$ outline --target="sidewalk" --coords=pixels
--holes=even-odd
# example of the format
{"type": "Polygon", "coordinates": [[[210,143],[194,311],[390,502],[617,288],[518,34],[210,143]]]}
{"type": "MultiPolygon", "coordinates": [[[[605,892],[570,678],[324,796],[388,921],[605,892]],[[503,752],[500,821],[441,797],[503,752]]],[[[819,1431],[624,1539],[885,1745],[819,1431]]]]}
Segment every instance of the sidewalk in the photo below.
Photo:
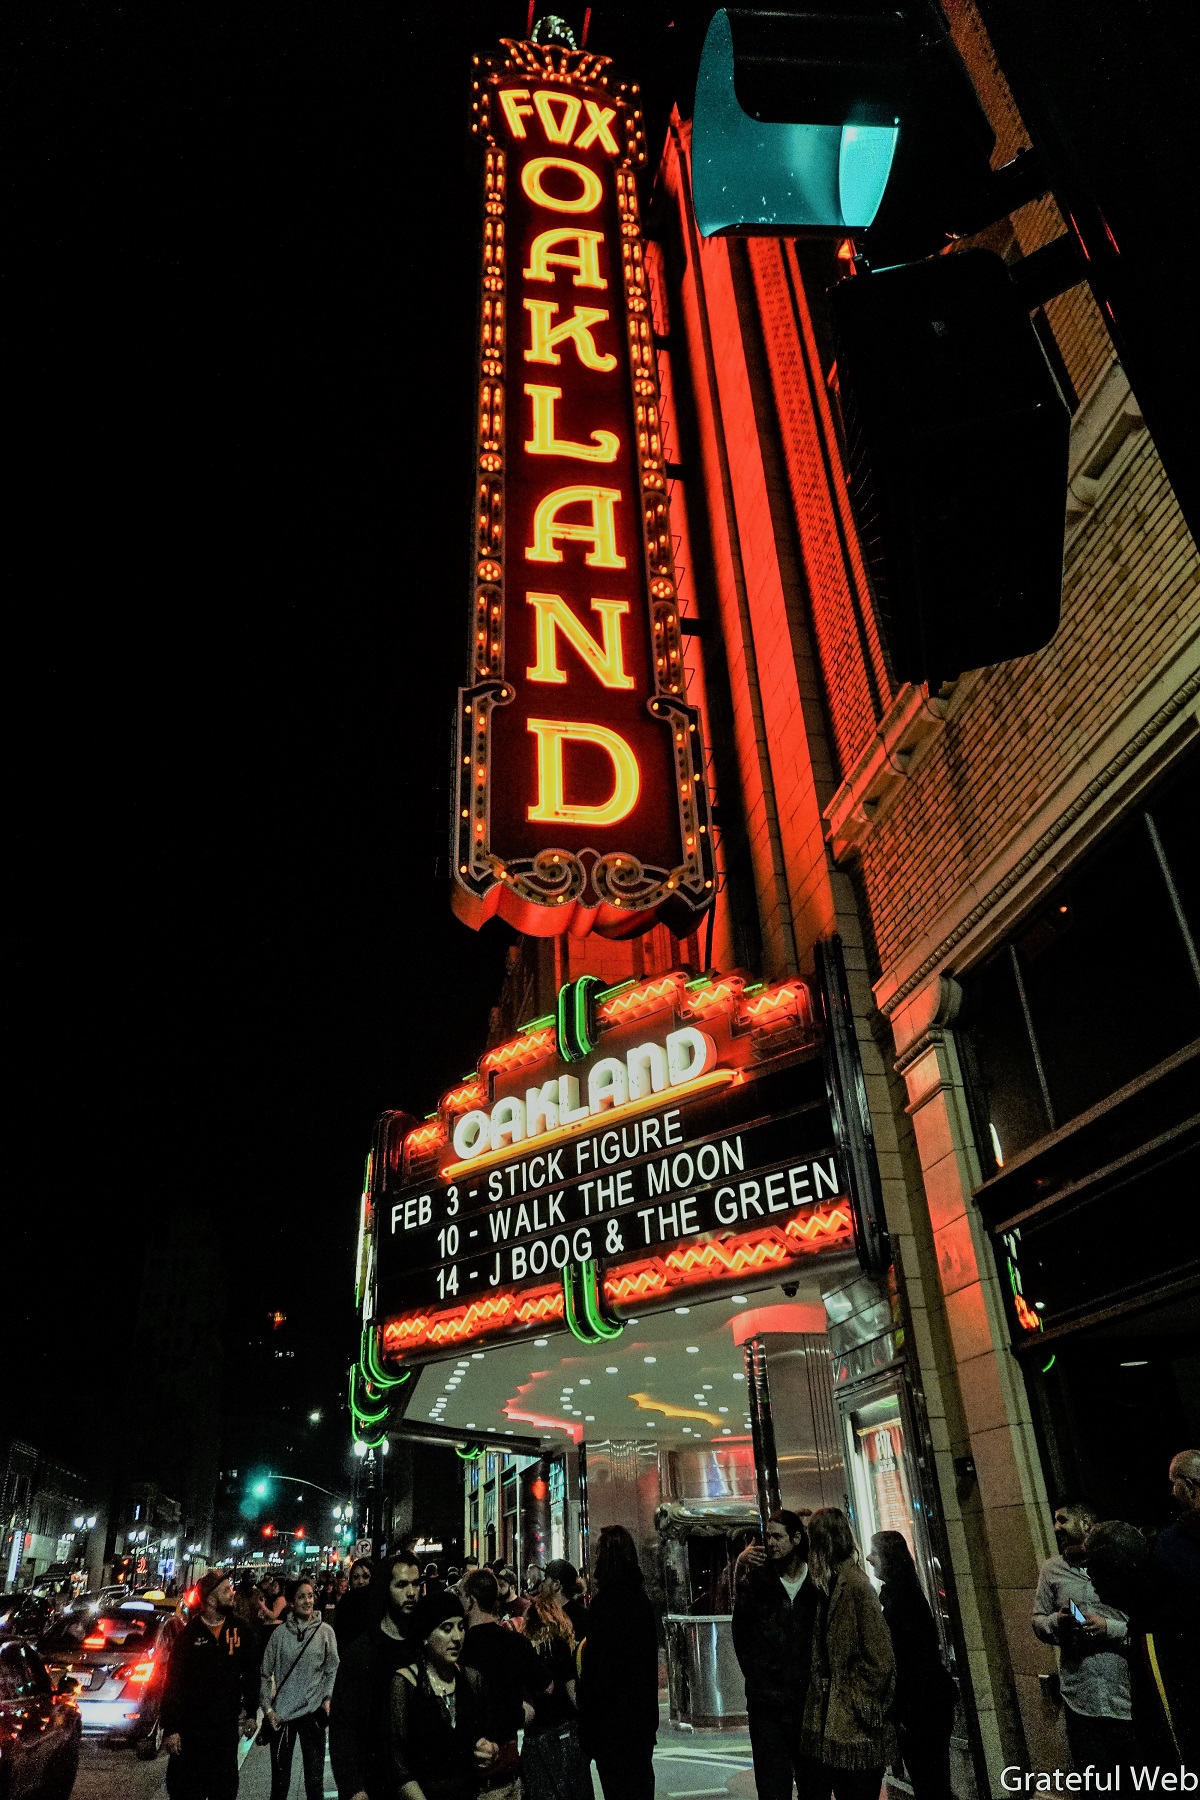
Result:
{"type": "Polygon", "coordinates": [[[654,1760],[657,1800],[697,1800],[727,1796],[734,1800],[756,1800],[748,1732],[743,1731],[723,1731],[680,1728],[664,1719],[660,1726],[654,1760]]]}

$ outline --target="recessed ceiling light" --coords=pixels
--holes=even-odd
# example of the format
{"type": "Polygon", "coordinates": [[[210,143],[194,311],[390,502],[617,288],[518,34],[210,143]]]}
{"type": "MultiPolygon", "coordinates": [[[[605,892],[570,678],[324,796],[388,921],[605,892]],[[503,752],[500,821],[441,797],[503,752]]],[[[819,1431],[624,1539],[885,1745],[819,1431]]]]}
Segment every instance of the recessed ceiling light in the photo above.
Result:
{"type": "Polygon", "coordinates": [[[607,1366],[605,1372],[608,1374],[615,1374],[619,1372],[617,1366],[607,1366]]]}
{"type": "Polygon", "coordinates": [[[690,1308],[686,1306],[677,1306],[674,1310],[677,1315],[686,1316],[690,1313],[690,1308]]]}
{"type": "Polygon", "coordinates": [[[514,1435],[514,1431],[510,1428],[506,1428],[504,1434],[505,1435],[514,1435]]]}
{"type": "Polygon", "coordinates": [[[580,1378],[579,1385],[591,1385],[591,1378],[580,1378]]]}
{"type": "Polygon", "coordinates": [[[694,1346],[690,1345],[685,1347],[688,1354],[699,1354],[699,1346],[694,1346]]]}
{"type": "Polygon", "coordinates": [[[647,1355],[643,1357],[644,1364],[656,1364],[657,1358],[652,1355],[647,1355]]]}
{"type": "Polygon", "coordinates": [[[594,1422],[595,1418],[595,1415],[585,1415],[586,1422],[594,1422]]]}
{"type": "Polygon", "coordinates": [[[702,1388],[706,1391],[711,1391],[713,1384],[711,1383],[703,1383],[702,1388]]]}
{"type": "Polygon", "coordinates": [[[731,1428],[727,1427],[722,1428],[722,1435],[731,1435],[731,1428]]]}
{"type": "Polygon", "coordinates": [[[562,1392],[568,1394],[574,1393],[573,1386],[564,1385],[562,1388],[562,1392]]]}
{"type": "Polygon", "coordinates": [[[732,1304],[742,1305],[746,1304],[746,1296],[734,1295],[730,1297],[732,1304]]]}
{"type": "Polygon", "coordinates": [[[462,1359],[457,1362],[456,1366],[459,1368],[465,1368],[469,1367],[469,1359],[462,1359]]]}
{"type": "Polygon", "coordinates": [[[535,1347],[546,1347],[548,1343],[548,1339],[544,1337],[534,1339],[535,1347]]]}
{"type": "Polygon", "coordinates": [[[745,1375],[744,1371],[738,1371],[733,1374],[732,1379],[739,1382],[745,1380],[745,1375]]]}
{"type": "Polygon", "coordinates": [[[474,1352],[472,1355],[472,1360],[485,1360],[485,1352],[474,1352]]]}
{"type": "Polygon", "coordinates": [[[471,1422],[467,1422],[466,1429],[471,1430],[476,1429],[476,1422],[472,1421],[471,1422]]]}
{"type": "Polygon", "coordinates": [[[630,1325],[637,1325],[640,1323],[639,1319],[632,1317],[626,1321],[630,1325]]]}
{"type": "Polygon", "coordinates": [[[1123,1368],[1129,1368],[1149,1366],[1149,1359],[1140,1359],[1142,1360],[1122,1361],[1119,1366],[1123,1368]]]}
{"type": "Polygon", "coordinates": [[[718,1406],[718,1412],[722,1414],[728,1414],[730,1409],[726,1406],[718,1406]]]}

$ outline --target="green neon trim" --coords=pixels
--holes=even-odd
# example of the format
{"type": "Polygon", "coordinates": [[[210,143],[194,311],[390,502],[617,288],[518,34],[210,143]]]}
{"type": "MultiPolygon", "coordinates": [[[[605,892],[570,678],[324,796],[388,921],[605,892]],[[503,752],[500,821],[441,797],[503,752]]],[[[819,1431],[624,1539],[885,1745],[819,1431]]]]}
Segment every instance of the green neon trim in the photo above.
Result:
{"type": "MultiPolygon", "coordinates": [[[[356,1363],[351,1367],[348,1393],[350,1410],[354,1421],[363,1423],[369,1426],[376,1426],[381,1424],[387,1419],[390,1409],[386,1402],[381,1410],[372,1412],[358,1402],[358,1384],[361,1371],[356,1363]]],[[[369,1394],[367,1398],[378,1398],[369,1394]]]]}
{"type": "Polygon", "coordinates": [[[620,1336],[623,1331],[623,1325],[610,1322],[603,1313],[599,1282],[598,1265],[594,1259],[583,1263],[580,1273],[580,1283],[585,1321],[594,1335],[593,1342],[609,1341],[620,1336]]]}
{"type": "Polygon", "coordinates": [[[576,1061],[573,1046],[569,1040],[567,1015],[568,995],[571,984],[567,983],[560,988],[556,1001],[555,1023],[557,1046],[560,1056],[567,1061],[576,1061]]]}
{"type": "Polygon", "coordinates": [[[591,1035],[591,996],[600,986],[599,977],[584,975],[574,983],[573,1020],[573,1033],[580,1057],[586,1057],[596,1047],[591,1035]]]}
{"type": "Polygon", "coordinates": [[[457,1456],[466,1461],[476,1461],[482,1456],[482,1447],[477,1447],[470,1449],[464,1449],[456,1445],[454,1448],[457,1456]]]}
{"type": "Polygon", "coordinates": [[[685,983],[685,991],[695,991],[708,986],[712,985],[713,977],[709,975],[704,975],[685,983]]]}
{"type": "Polygon", "coordinates": [[[1056,1361],[1056,1353],[1054,1353],[1049,1360],[1043,1367],[1041,1371],[1044,1374],[1050,1372],[1056,1361]]]}
{"type": "Polygon", "coordinates": [[[1011,1288],[1014,1296],[1019,1293],[1017,1273],[1014,1264],[1011,1259],[1006,1259],[1011,1288]]]}
{"type": "Polygon", "coordinates": [[[386,1440],[386,1432],[371,1435],[367,1435],[365,1432],[357,1431],[355,1435],[357,1440],[363,1442],[368,1449],[378,1449],[386,1440]]]}
{"type": "Polygon", "coordinates": [[[753,994],[763,990],[766,984],[762,982],[758,982],[751,985],[746,986],[743,991],[746,994],[753,994]]]}
{"type": "Polygon", "coordinates": [[[383,1392],[402,1385],[411,1378],[412,1370],[404,1370],[396,1376],[383,1369],[379,1359],[375,1329],[368,1325],[362,1333],[360,1351],[360,1365],[368,1381],[383,1392]]]}
{"type": "Polygon", "coordinates": [[[530,1021],[518,1027],[518,1034],[524,1034],[554,1026],[556,1022],[555,1014],[551,1013],[530,1021]]]}
{"type": "Polygon", "coordinates": [[[430,1122],[434,1120],[438,1117],[438,1112],[435,1110],[424,1116],[425,1122],[430,1122]]]}
{"type": "Polygon", "coordinates": [[[577,1318],[577,1270],[575,1265],[569,1264],[563,1267],[562,1276],[564,1299],[564,1314],[569,1330],[576,1339],[585,1344],[591,1344],[595,1341],[579,1324],[577,1318]]]}

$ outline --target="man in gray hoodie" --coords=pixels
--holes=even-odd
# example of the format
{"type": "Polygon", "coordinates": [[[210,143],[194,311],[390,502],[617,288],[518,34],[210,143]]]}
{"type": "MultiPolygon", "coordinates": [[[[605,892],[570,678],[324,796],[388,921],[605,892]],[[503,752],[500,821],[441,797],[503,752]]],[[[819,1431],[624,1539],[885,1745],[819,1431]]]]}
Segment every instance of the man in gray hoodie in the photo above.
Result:
{"type": "Polygon", "coordinates": [[[337,1642],[331,1625],[323,1622],[316,1611],[314,1586],[308,1578],[302,1578],[290,1589],[289,1608],[280,1627],[269,1636],[263,1655],[261,1675],[261,1702],[269,1734],[272,1768],[271,1800],[287,1800],[295,1742],[299,1739],[303,1763],[306,1800],[324,1800],[325,1732],[338,1665],[337,1642]]]}

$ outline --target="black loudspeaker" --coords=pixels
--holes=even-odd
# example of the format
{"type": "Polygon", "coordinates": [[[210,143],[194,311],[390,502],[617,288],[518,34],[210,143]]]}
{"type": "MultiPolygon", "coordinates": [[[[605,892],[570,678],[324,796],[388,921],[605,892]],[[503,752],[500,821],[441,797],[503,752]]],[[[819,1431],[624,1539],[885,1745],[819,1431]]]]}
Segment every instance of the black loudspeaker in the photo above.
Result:
{"type": "Polygon", "coordinates": [[[968,670],[1042,649],[1056,630],[1060,609],[1070,418],[1027,313],[999,256],[973,249],[846,279],[830,292],[837,342],[838,381],[847,441],[851,501],[873,580],[894,673],[902,680],[935,686],[968,670]]]}

